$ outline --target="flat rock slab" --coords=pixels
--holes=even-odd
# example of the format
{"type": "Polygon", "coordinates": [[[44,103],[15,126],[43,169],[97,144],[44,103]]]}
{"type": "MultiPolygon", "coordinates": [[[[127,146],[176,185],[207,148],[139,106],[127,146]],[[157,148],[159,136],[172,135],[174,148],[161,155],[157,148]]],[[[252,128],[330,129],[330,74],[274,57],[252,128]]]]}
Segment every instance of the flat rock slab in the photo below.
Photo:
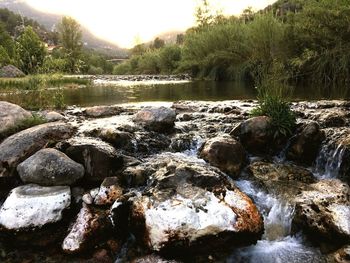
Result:
{"type": "Polygon", "coordinates": [[[39,228],[49,224],[59,222],[62,218],[62,212],[70,206],[71,196],[70,188],[61,186],[55,187],[43,187],[32,184],[21,186],[12,190],[0,209],[0,225],[8,230],[18,231],[33,228],[39,228]]]}
{"type": "Polygon", "coordinates": [[[5,131],[11,128],[21,121],[22,121],[28,118],[32,117],[32,114],[21,107],[17,105],[4,101],[0,101],[0,134],[5,131]]]}
{"type": "Polygon", "coordinates": [[[55,122],[53,123],[43,124],[25,130],[11,136],[4,140],[0,145],[0,177],[11,176],[19,163],[23,161],[39,150],[45,147],[49,143],[53,143],[57,142],[61,140],[70,138],[74,132],[74,128],[70,125],[62,122],[55,122]]]}
{"type": "Polygon", "coordinates": [[[17,166],[17,170],[19,175],[21,179],[24,183],[33,183],[45,186],[71,185],[84,176],[84,167],[80,164],[72,160],[66,155],[58,150],[54,149],[47,148],[39,151],[17,166]]]}

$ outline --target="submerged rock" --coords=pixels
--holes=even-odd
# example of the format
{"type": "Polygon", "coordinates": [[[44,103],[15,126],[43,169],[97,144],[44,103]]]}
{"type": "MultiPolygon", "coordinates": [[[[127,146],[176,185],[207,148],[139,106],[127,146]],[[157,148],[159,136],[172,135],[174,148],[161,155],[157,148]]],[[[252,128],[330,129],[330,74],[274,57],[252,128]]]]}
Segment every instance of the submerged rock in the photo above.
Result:
{"type": "Polygon", "coordinates": [[[159,167],[158,171],[153,174],[154,182],[151,189],[141,197],[137,197],[133,200],[131,216],[132,224],[137,234],[144,240],[149,248],[156,251],[167,251],[171,253],[178,250],[191,249],[205,251],[214,249],[229,243],[244,244],[254,243],[261,236],[263,229],[263,222],[260,214],[250,198],[229,182],[228,178],[215,169],[211,169],[204,164],[188,163],[180,160],[164,158],[163,162],[164,167],[159,167]]]}
{"type": "Polygon", "coordinates": [[[313,188],[311,190],[303,191],[296,199],[295,215],[293,221],[293,225],[295,229],[302,229],[313,239],[320,241],[320,239],[332,242],[336,244],[342,244],[350,242],[350,226],[349,222],[350,214],[350,190],[348,185],[336,179],[330,180],[323,180],[310,186],[313,188]]]}
{"type": "Polygon", "coordinates": [[[200,153],[200,157],[202,158],[214,166],[217,167],[224,172],[226,172],[233,176],[238,174],[245,160],[245,152],[240,142],[237,141],[229,136],[222,136],[213,138],[206,141],[200,153]]]}
{"type": "Polygon", "coordinates": [[[32,114],[21,107],[17,105],[4,101],[0,101],[0,134],[5,131],[13,127],[20,122],[28,118],[32,117],[32,114]]]}
{"type": "Polygon", "coordinates": [[[0,209],[0,225],[4,228],[8,230],[18,231],[33,228],[40,228],[48,224],[56,223],[61,220],[63,211],[70,206],[71,196],[70,188],[62,186],[52,187],[43,187],[32,184],[21,186],[12,190],[0,209]]]}
{"type": "Polygon", "coordinates": [[[108,218],[108,214],[104,211],[97,211],[90,208],[84,204],[80,211],[77,217],[68,234],[65,238],[62,244],[62,249],[67,253],[71,254],[75,253],[79,253],[91,248],[98,244],[104,239],[111,234],[110,231],[112,228],[111,222],[108,218]]]}
{"type": "Polygon", "coordinates": [[[71,185],[84,176],[84,167],[80,164],[72,160],[67,156],[63,153],[57,150],[53,149],[44,149],[39,151],[17,166],[17,170],[21,179],[25,183],[33,183],[45,186],[66,185],[71,185]]]}
{"type": "Polygon", "coordinates": [[[26,159],[39,150],[43,148],[48,144],[58,142],[58,141],[70,138],[74,132],[74,129],[71,125],[60,122],[54,122],[56,123],[51,123],[39,125],[25,130],[11,136],[3,141],[0,145],[0,177],[11,176],[13,172],[18,164],[26,159]]]}
{"type": "Polygon", "coordinates": [[[133,119],[134,121],[135,122],[140,124],[147,129],[160,132],[163,132],[171,130],[174,127],[176,118],[176,114],[175,110],[168,108],[164,107],[160,107],[158,108],[146,108],[137,112],[133,119]]]}
{"type": "Polygon", "coordinates": [[[297,162],[301,164],[310,165],[314,162],[317,156],[320,149],[321,144],[325,137],[324,132],[320,128],[319,124],[315,122],[311,122],[302,127],[301,131],[294,137],[292,139],[288,148],[286,156],[290,160],[297,162]]]}
{"type": "Polygon", "coordinates": [[[67,155],[75,161],[85,166],[85,178],[88,183],[100,183],[107,177],[117,176],[117,174],[123,166],[123,159],[119,153],[110,145],[102,141],[97,140],[89,138],[73,138],[67,142],[68,145],[65,151],[67,155]]]}

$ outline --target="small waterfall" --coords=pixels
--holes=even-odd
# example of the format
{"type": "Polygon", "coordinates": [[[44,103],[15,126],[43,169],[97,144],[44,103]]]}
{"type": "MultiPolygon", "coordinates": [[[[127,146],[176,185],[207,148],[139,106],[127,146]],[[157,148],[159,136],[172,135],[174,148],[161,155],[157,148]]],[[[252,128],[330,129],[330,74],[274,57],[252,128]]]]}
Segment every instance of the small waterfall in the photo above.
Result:
{"type": "Polygon", "coordinates": [[[340,143],[341,139],[347,134],[347,130],[339,130],[333,129],[326,131],[328,140],[324,141],[322,147],[316,160],[314,169],[314,173],[319,179],[323,179],[338,178],[339,174],[342,164],[346,150],[346,147],[340,143]]]}

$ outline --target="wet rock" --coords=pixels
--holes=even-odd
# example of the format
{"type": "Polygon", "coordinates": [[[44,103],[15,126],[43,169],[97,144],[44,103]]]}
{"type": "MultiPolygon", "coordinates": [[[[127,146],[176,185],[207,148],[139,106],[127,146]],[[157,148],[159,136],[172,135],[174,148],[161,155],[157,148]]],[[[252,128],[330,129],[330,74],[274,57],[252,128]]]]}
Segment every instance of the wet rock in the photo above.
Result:
{"type": "Polygon", "coordinates": [[[98,193],[95,197],[94,202],[97,205],[110,205],[112,204],[123,195],[123,190],[120,186],[119,179],[118,177],[107,177],[109,178],[105,178],[101,185],[98,193]]]}
{"type": "Polygon", "coordinates": [[[18,123],[28,118],[32,117],[32,114],[19,106],[5,101],[0,101],[0,134],[5,131],[13,127],[18,123]]]}
{"type": "Polygon", "coordinates": [[[103,181],[106,177],[111,177],[117,175],[119,171],[123,166],[123,159],[114,148],[110,145],[104,142],[98,140],[87,138],[74,138],[68,141],[68,146],[65,151],[67,155],[75,161],[81,164],[85,167],[85,178],[88,183],[99,183],[103,181]]]}
{"type": "Polygon", "coordinates": [[[109,128],[104,128],[99,132],[98,137],[107,142],[111,144],[118,149],[124,149],[128,151],[132,151],[133,147],[132,140],[132,134],[128,132],[120,131],[115,129],[109,128]]]}
{"type": "Polygon", "coordinates": [[[288,159],[304,165],[311,165],[315,160],[317,156],[320,149],[321,144],[325,137],[323,132],[320,128],[319,124],[315,122],[311,122],[302,127],[295,137],[292,138],[286,155],[288,159]]]}
{"type": "Polygon", "coordinates": [[[146,185],[147,181],[150,177],[155,171],[156,170],[151,167],[147,165],[149,164],[139,164],[141,165],[133,166],[129,166],[122,172],[121,177],[121,182],[125,185],[129,187],[133,187],[142,186],[146,185]]]}
{"type": "Polygon", "coordinates": [[[12,65],[8,65],[3,67],[0,69],[0,78],[14,78],[23,77],[26,75],[23,72],[16,67],[12,65]]]}
{"type": "Polygon", "coordinates": [[[93,107],[85,108],[85,110],[83,112],[84,115],[88,117],[99,118],[103,117],[107,117],[117,115],[123,112],[124,111],[123,108],[122,108],[118,106],[95,106],[93,107]]]}
{"type": "Polygon", "coordinates": [[[71,185],[84,176],[84,167],[80,164],[72,160],[67,156],[63,153],[57,150],[53,149],[44,149],[39,151],[17,166],[17,170],[19,175],[21,179],[24,183],[33,183],[45,186],[66,185],[71,185]]]}
{"type": "Polygon", "coordinates": [[[349,117],[349,113],[345,111],[337,109],[338,110],[328,111],[324,111],[319,114],[318,120],[322,126],[323,127],[341,127],[346,125],[347,124],[347,120],[349,117]]]}
{"type": "Polygon", "coordinates": [[[183,152],[192,148],[195,142],[194,141],[194,135],[189,133],[184,133],[186,134],[176,134],[172,139],[171,137],[170,149],[175,152],[183,152]]]}
{"type": "Polygon", "coordinates": [[[313,188],[310,190],[304,191],[296,197],[295,215],[293,219],[293,226],[295,230],[302,229],[311,238],[318,241],[325,240],[334,244],[342,244],[350,242],[350,226],[349,222],[350,214],[350,190],[348,185],[336,179],[330,180],[323,180],[310,186],[313,188]]]}
{"type": "Polygon", "coordinates": [[[62,249],[67,253],[71,254],[75,253],[79,253],[91,248],[98,244],[104,239],[107,240],[108,233],[112,227],[110,220],[108,218],[108,213],[101,211],[97,211],[90,208],[84,204],[80,211],[77,217],[68,234],[65,238],[62,244],[62,249]]]}
{"type": "Polygon", "coordinates": [[[170,130],[174,127],[176,118],[176,114],[174,110],[169,108],[164,107],[160,107],[158,108],[146,108],[137,112],[133,119],[134,121],[135,122],[140,124],[147,129],[160,132],[165,132],[170,130]]]}
{"type": "Polygon", "coordinates": [[[39,125],[25,130],[11,136],[3,141],[0,145],[0,177],[11,176],[19,163],[23,161],[39,150],[51,143],[70,138],[74,132],[74,129],[71,125],[60,122],[54,122],[56,123],[51,123],[39,125]]]}
{"type": "Polygon", "coordinates": [[[137,155],[138,156],[142,156],[154,154],[166,149],[170,146],[171,142],[171,140],[168,136],[164,134],[151,131],[152,132],[138,132],[134,133],[134,147],[133,154],[137,155]]]}
{"type": "Polygon", "coordinates": [[[138,258],[133,260],[132,263],[178,263],[181,261],[169,260],[165,259],[157,255],[153,254],[151,255],[149,255],[138,258]]]}
{"type": "Polygon", "coordinates": [[[208,140],[201,149],[200,156],[202,158],[214,166],[217,167],[224,172],[226,172],[234,176],[238,174],[242,166],[245,159],[245,152],[240,142],[236,141],[236,140],[229,136],[222,136],[220,137],[216,137],[208,140]]]}
{"type": "Polygon", "coordinates": [[[8,230],[18,231],[33,228],[40,228],[48,224],[55,223],[61,220],[63,211],[70,206],[71,196],[70,188],[62,186],[52,187],[43,187],[32,184],[21,186],[12,190],[2,206],[0,210],[0,225],[4,228],[8,230]]]}
{"type": "Polygon", "coordinates": [[[180,252],[189,249],[207,251],[233,243],[242,245],[256,242],[263,230],[262,218],[252,200],[244,194],[230,182],[228,178],[216,169],[210,168],[204,164],[194,163],[188,163],[180,159],[168,158],[161,160],[159,156],[157,162],[163,163],[152,176],[154,180],[151,188],[142,197],[137,197],[132,201],[131,216],[132,225],[136,234],[141,236],[141,240],[145,240],[147,246],[152,250],[173,253],[180,252]]]}
{"type": "Polygon", "coordinates": [[[271,123],[270,117],[262,116],[257,117],[251,118],[241,123],[233,130],[231,134],[239,138],[241,142],[245,149],[252,153],[265,153],[269,151],[273,146],[271,142],[273,142],[272,138],[271,123]]]}

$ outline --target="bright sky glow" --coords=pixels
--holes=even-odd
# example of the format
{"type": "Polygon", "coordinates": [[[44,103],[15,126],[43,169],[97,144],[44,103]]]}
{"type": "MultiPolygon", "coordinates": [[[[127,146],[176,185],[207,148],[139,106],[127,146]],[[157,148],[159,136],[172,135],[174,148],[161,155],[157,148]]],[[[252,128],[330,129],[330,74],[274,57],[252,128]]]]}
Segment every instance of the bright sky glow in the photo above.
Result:
{"type": "MultiPolygon", "coordinates": [[[[96,1],[88,0],[24,0],[31,6],[39,10],[51,13],[71,16],[88,28],[97,36],[117,44],[122,47],[131,47],[135,45],[137,39],[143,42],[152,40],[155,36],[165,32],[184,30],[194,25],[195,22],[194,15],[198,0],[100,0],[96,1]]],[[[244,9],[250,6],[256,9],[263,8],[275,0],[211,0],[211,5],[227,14],[239,14],[244,9]]]]}

